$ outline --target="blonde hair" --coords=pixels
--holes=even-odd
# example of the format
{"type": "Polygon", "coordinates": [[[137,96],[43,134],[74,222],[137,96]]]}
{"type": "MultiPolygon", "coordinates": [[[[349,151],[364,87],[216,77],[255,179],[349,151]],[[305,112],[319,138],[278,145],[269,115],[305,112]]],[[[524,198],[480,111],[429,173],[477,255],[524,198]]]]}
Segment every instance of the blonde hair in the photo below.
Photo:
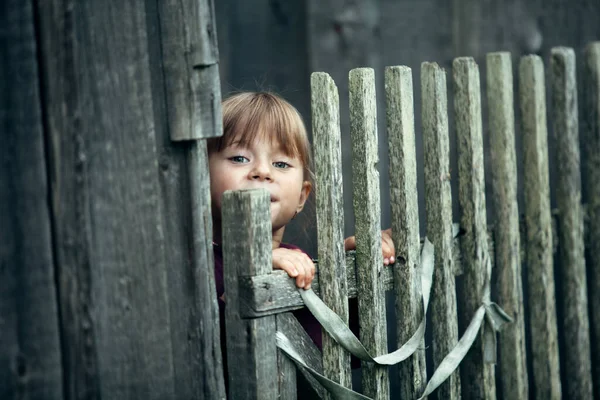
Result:
{"type": "Polygon", "coordinates": [[[243,146],[248,145],[259,137],[277,142],[281,147],[283,152],[290,157],[297,157],[303,163],[305,180],[312,181],[310,144],[308,138],[306,129],[301,116],[295,107],[278,95],[268,92],[243,92],[231,96],[222,102],[223,124],[223,137],[208,139],[208,152],[220,151],[236,142],[243,146]]]}

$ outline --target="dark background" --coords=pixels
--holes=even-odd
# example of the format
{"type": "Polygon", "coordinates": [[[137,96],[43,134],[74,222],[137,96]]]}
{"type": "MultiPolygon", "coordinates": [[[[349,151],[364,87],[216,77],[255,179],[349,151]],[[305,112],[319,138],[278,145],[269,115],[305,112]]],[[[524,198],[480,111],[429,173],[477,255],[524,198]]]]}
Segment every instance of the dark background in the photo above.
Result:
{"type": "MultiPolygon", "coordinates": [[[[343,154],[346,237],[354,233],[354,223],[351,202],[352,189],[347,86],[349,70],[359,67],[373,67],[376,73],[378,102],[382,215],[383,228],[390,225],[387,143],[384,118],[385,112],[383,78],[385,66],[406,65],[413,70],[421,227],[424,223],[422,143],[420,135],[420,64],[425,61],[437,62],[446,69],[449,92],[448,100],[451,138],[451,171],[457,171],[454,143],[451,62],[457,56],[474,56],[480,67],[482,89],[485,90],[485,57],[487,52],[510,51],[513,58],[515,85],[519,58],[526,54],[539,54],[547,63],[551,47],[573,46],[578,57],[588,42],[600,39],[600,2],[596,0],[451,0],[304,0],[215,0],[220,55],[222,92],[225,98],[229,92],[244,90],[273,90],[282,95],[298,108],[310,130],[310,73],[323,70],[331,75],[339,88],[343,154]]],[[[293,221],[285,239],[301,246],[316,256],[314,207],[309,207],[303,216],[293,221]]],[[[482,92],[484,127],[484,141],[487,145],[487,113],[485,96],[482,92]]],[[[520,148],[518,107],[516,107],[516,146],[520,148]]],[[[549,134],[550,156],[552,160],[554,147],[549,134]]],[[[454,220],[458,220],[455,197],[454,220]]],[[[458,180],[452,179],[454,194],[458,180]]],[[[548,101],[548,113],[553,112],[548,101]]],[[[486,152],[486,166],[490,156],[486,152]]],[[[519,154],[519,172],[522,167],[519,154]]],[[[522,190],[518,196],[522,203],[522,190]]],[[[488,202],[491,194],[488,187],[488,202]]]]}

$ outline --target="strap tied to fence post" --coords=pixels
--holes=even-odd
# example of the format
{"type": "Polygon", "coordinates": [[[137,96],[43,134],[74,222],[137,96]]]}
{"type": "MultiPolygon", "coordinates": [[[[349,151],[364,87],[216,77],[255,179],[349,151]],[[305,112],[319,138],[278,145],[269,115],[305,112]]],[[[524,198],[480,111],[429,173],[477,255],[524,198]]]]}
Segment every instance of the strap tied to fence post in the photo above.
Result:
{"type": "MultiPolygon", "coordinates": [[[[312,290],[299,289],[300,294],[306,306],[329,334],[343,347],[361,360],[389,366],[405,360],[417,350],[425,332],[426,315],[429,302],[432,284],[434,264],[434,246],[426,237],[421,254],[421,279],[424,308],[423,318],[419,326],[411,338],[395,352],[373,357],[337,314],[327,307],[312,290]]],[[[429,381],[420,400],[430,394],[454,372],[473,344],[483,323],[482,340],[484,340],[484,362],[489,363],[496,363],[496,333],[505,323],[513,321],[502,309],[499,305],[490,301],[490,284],[488,275],[484,289],[482,304],[477,310],[470,323],[458,343],[442,361],[429,381]]],[[[276,332],[277,346],[283,351],[302,369],[312,375],[337,399],[367,399],[369,398],[344,387],[335,382],[330,380],[308,367],[296,351],[287,337],[281,332],[276,332]]]]}

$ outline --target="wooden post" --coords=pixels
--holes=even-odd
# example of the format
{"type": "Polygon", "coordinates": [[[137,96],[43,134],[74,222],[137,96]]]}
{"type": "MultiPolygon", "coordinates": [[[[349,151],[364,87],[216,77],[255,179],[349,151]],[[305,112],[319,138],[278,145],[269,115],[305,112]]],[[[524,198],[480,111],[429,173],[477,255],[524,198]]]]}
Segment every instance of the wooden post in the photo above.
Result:
{"type": "MultiPolygon", "coordinates": [[[[339,100],[337,88],[329,75],[325,73],[312,73],[311,78],[311,94],[313,137],[315,155],[316,183],[317,224],[318,242],[319,276],[322,300],[347,323],[348,319],[348,290],[346,280],[346,271],[343,230],[344,225],[341,150],[341,137],[339,121],[339,100]]],[[[323,367],[325,376],[347,387],[351,387],[350,355],[324,331],[323,336],[323,367]]]]}
{"type": "Polygon", "coordinates": [[[588,290],[591,313],[590,317],[591,335],[591,348],[593,372],[594,394],[596,398],[600,398],[600,42],[596,42],[586,46],[585,55],[584,96],[585,94],[584,113],[585,128],[582,132],[581,142],[584,153],[583,177],[584,201],[587,205],[586,259],[588,266],[588,290]]]}
{"type": "MultiPolygon", "coordinates": [[[[461,209],[460,227],[466,232],[460,239],[465,290],[457,296],[461,302],[464,322],[463,330],[484,301],[490,301],[491,261],[488,246],[487,220],[486,209],[480,85],[480,77],[478,67],[473,58],[456,58],[453,63],[453,71],[455,94],[454,105],[458,147],[459,202],[461,209]]],[[[483,330],[480,330],[480,335],[461,364],[462,396],[467,399],[496,399],[495,372],[495,365],[484,363],[483,330]]]]}
{"type": "Polygon", "coordinates": [[[152,67],[159,84],[155,93],[158,116],[156,120],[164,134],[158,142],[159,164],[159,178],[164,198],[165,228],[165,242],[168,249],[168,277],[169,311],[175,379],[174,385],[180,398],[225,398],[220,327],[215,285],[210,189],[206,143],[202,138],[220,136],[222,132],[220,85],[217,68],[218,54],[212,0],[174,2],[169,0],[155,3],[155,9],[148,11],[157,15],[160,23],[161,68],[152,67]],[[186,140],[179,145],[172,142],[186,140]]]}
{"type": "MultiPolygon", "coordinates": [[[[454,265],[452,254],[453,239],[452,226],[452,206],[449,164],[449,144],[447,110],[447,99],[445,71],[435,63],[423,63],[421,73],[422,97],[422,118],[425,161],[425,181],[426,229],[427,235],[435,247],[435,268],[431,299],[433,335],[433,349],[434,367],[437,368],[443,359],[457,343],[458,336],[454,265]]],[[[460,378],[457,370],[438,389],[438,398],[449,399],[460,399],[460,378]]]]}
{"type": "Polygon", "coordinates": [[[562,395],[559,357],[555,292],[553,252],[553,238],[550,199],[548,155],[544,68],[541,58],[537,56],[528,56],[521,59],[519,70],[519,84],[524,160],[524,179],[526,238],[526,261],[528,281],[529,326],[531,333],[531,353],[533,368],[533,382],[532,393],[538,399],[560,399],[562,395]]]}
{"type": "MultiPolygon", "coordinates": [[[[423,303],[420,278],[420,243],[417,186],[417,172],[416,161],[412,72],[410,68],[402,66],[386,67],[385,76],[387,133],[389,142],[391,215],[391,225],[396,254],[396,261],[394,267],[394,286],[396,297],[396,312],[397,348],[407,342],[418,327],[423,317],[423,303]]],[[[423,339],[422,349],[418,349],[413,356],[398,365],[399,375],[400,395],[401,399],[417,399],[423,392],[427,378],[424,345],[423,339]]]]}
{"type": "Polygon", "coordinates": [[[225,293],[226,305],[225,309],[229,391],[230,399],[278,399],[278,389],[277,351],[275,339],[276,325],[275,316],[270,316],[252,319],[242,319],[240,315],[240,299],[238,295],[238,282],[240,276],[268,275],[272,270],[272,239],[270,215],[270,200],[268,192],[261,190],[243,190],[245,191],[226,192],[223,196],[222,225],[223,264],[225,281],[225,293]]]}
{"type": "Polygon", "coordinates": [[[556,188],[557,203],[559,211],[558,225],[560,261],[558,266],[562,292],[561,300],[559,304],[564,335],[564,356],[563,360],[565,381],[565,398],[593,398],[591,367],[587,291],[584,250],[583,217],[581,203],[581,185],[577,98],[577,86],[575,72],[575,54],[571,48],[553,48],[551,55],[551,70],[552,100],[554,120],[554,136],[557,146],[557,156],[558,176],[556,188]]]}
{"type": "Polygon", "coordinates": [[[57,300],[57,281],[53,247],[51,205],[49,201],[51,175],[48,170],[44,126],[43,94],[40,90],[43,80],[39,56],[39,34],[34,3],[10,0],[0,4],[0,46],[3,54],[0,69],[0,160],[0,399],[43,398],[53,400],[62,400],[65,396],[60,324],[57,300]]]}
{"type": "Polygon", "coordinates": [[[510,53],[488,53],[487,58],[487,88],[490,130],[492,186],[494,200],[495,220],[494,242],[495,246],[495,272],[498,297],[498,302],[514,321],[503,329],[499,335],[500,353],[500,374],[502,397],[509,399],[528,399],[528,385],[526,359],[523,299],[521,275],[521,267],[519,229],[519,219],[517,199],[517,171],[515,149],[513,97],[513,78],[510,53]]]}
{"type": "MultiPolygon", "coordinates": [[[[352,69],[349,76],[350,122],[353,153],[352,167],[354,192],[353,196],[356,236],[356,270],[357,276],[360,331],[360,337],[367,350],[374,355],[387,354],[387,327],[385,311],[385,291],[380,278],[384,267],[382,254],[380,197],[378,162],[376,99],[375,92],[375,75],[373,69],[368,68],[352,69]]],[[[389,377],[387,367],[377,366],[371,363],[362,363],[363,393],[375,399],[389,399],[389,377]]]]}

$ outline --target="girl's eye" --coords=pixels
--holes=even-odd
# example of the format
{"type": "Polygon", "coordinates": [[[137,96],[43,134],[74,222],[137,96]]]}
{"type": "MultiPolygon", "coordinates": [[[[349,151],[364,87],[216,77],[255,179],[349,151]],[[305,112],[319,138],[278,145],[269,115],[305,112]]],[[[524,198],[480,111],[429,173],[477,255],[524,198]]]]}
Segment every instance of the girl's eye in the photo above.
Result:
{"type": "Polygon", "coordinates": [[[281,162],[275,162],[274,161],[273,166],[280,169],[285,169],[290,167],[290,165],[288,163],[279,161],[281,162]]]}
{"type": "Polygon", "coordinates": [[[236,156],[229,157],[229,160],[235,163],[245,163],[249,162],[248,158],[238,155],[236,156]]]}

